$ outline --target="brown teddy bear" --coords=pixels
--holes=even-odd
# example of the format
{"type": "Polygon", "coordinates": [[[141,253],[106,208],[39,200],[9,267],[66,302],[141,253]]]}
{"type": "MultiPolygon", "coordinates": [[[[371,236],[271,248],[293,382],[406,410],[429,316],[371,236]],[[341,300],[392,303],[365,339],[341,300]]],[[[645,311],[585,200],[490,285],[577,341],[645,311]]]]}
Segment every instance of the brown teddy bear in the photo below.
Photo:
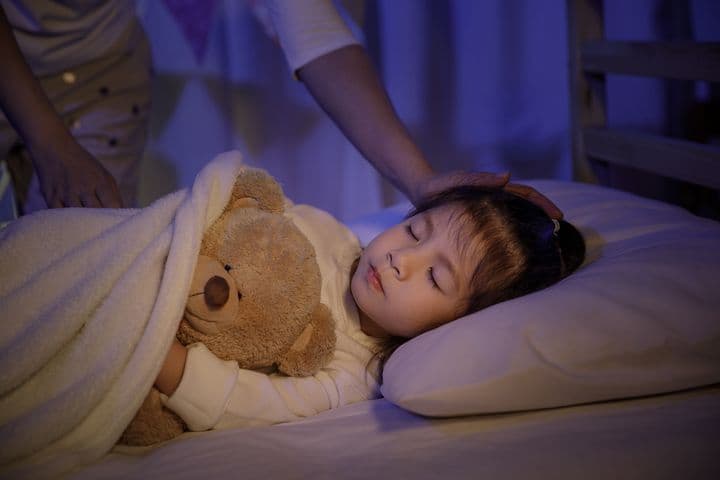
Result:
{"type": "MultiPolygon", "coordinates": [[[[200,341],[222,360],[236,360],[241,368],[274,371],[293,376],[308,376],[316,372],[331,359],[335,344],[334,322],[327,307],[320,303],[321,279],[313,248],[309,241],[283,212],[285,203],[281,188],[267,173],[258,169],[244,168],[238,176],[228,205],[220,216],[205,233],[189,293],[184,316],[176,336],[185,345],[200,341]]],[[[118,443],[129,445],[148,445],[173,438],[186,430],[184,422],[161,404],[159,391],[153,388],[118,443]]]]}

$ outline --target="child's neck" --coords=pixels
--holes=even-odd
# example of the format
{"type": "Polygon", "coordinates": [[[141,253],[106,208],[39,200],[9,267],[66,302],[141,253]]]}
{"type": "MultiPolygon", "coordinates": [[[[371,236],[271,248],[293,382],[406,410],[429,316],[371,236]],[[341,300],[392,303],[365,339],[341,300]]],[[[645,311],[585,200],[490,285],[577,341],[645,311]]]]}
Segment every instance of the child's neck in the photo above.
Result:
{"type": "Polygon", "coordinates": [[[359,308],[357,309],[359,316],[359,321],[361,330],[368,336],[380,339],[384,339],[389,338],[389,335],[373,321],[359,308]]]}

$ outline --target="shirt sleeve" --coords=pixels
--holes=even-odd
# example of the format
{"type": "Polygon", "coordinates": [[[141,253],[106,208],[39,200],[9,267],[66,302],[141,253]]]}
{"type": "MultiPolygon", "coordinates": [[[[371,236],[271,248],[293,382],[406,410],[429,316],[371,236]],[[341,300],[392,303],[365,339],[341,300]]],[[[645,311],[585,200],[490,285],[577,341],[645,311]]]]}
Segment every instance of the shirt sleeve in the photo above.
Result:
{"type": "Polygon", "coordinates": [[[309,377],[290,377],[276,374],[268,375],[262,373],[238,368],[236,362],[220,360],[203,345],[198,343],[189,347],[184,374],[178,387],[172,396],[165,400],[165,405],[183,418],[191,431],[197,431],[245,426],[267,425],[286,422],[314,415],[323,411],[374,397],[375,379],[370,377],[364,365],[347,352],[336,352],[335,358],[328,367],[309,377]]]}
{"type": "Polygon", "coordinates": [[[294,73],[300,68],[311,61],[323,55],[348,45],[359,44],[333,4],[332,0],[266,0],[265,4],[271,22],[292,72],[294,73]]]}
{"type": "Polygon", "coordinates": [[[188,346],[185,368],[180,383],[173,394],[169,397],[162,396],[165,405],[181,417],[186,423],[191,431],[201,431],[208,430],[214,427],[225,410],[230,393],[235,386],[235,379],[239,369],[236,362],[221,360],[209,351],[203,343],[196,343],[188,346]]]}

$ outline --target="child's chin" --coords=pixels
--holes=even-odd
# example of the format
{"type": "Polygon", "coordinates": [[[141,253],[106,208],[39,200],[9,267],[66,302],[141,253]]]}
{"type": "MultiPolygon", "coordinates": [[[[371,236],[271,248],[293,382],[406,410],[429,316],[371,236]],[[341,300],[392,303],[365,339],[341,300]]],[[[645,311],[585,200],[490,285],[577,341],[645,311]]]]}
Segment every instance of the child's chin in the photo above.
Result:
{"type": "Polygon", "coordinates": [[[358,302],[359,298],[359,283],[360,279],[359,279],[357,274],[354,274],[351,279],[350,284],[350,293],[355,303],[359,306],[358,302]]]}

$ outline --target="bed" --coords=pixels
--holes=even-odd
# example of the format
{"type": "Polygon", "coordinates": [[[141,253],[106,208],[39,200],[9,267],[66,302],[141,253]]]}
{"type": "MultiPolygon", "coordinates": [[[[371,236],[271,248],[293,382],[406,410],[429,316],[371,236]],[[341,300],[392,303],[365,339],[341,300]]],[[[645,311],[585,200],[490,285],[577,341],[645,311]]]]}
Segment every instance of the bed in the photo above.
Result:
{"type": "MultiPolygon", "coordinates": [[[[588,241],[589,260],[575,275],[547,290],[494,307],[414,339],[395,353],[385,370],[384,398],[355,404],[289,424],[184,435],[155,449],[116,448],[100,461],[73,474],[75,479],[153,478],[467,478],[717,478],[720,473],[720,309],[713,281],[720,268],[720,255],[710,247],[720,244],[720,224],[696,217],[677,207],[600,186],[546,180],[531,182],[539,190],[549,195],[582,230],[588,241]],[[675,278],[678,269],[693,270],[691,278],[675,278]],[[676,250],[689,246],[686,255],[676,250]]],[[[402,216],[409,205],[401,204],[351,224],[364,241],[402,216]]]]}
{"type": "MultiPolygon", "coordinates": [[[[526,182],[553,199],[586,238],[589,255],[577,273],[546,290],[487,309],[427,333],[402,346],[387,363],[382,399],[358,403],[289,424],[188,434],[154,448],[117,447],[97,461],[67,474],[72,479],[149,478],[577,478],[720,478],[720,297],[717,285],[720,274],[720,223],[697,216],[678,206],[593,183],[538,180],[526,182]]],[[[627,44],[602,40],[602,3],[588,0],[568,0],[573,152],[579,178],[595,183],[611,177],[601,173],[617,163],[694,183],[716,192],[720,187],[720,152],[706,145],[609,130],[603,117],[604,73],[613,72],[720,81],[719,45],[686,43],[680,49],[668,44],[627,44]],[[687,63],[687,58],[707,59],[687,63]]],[[[410,205],[402,203],[350,224],[363,242],[402,217],[410,205]]]]}

